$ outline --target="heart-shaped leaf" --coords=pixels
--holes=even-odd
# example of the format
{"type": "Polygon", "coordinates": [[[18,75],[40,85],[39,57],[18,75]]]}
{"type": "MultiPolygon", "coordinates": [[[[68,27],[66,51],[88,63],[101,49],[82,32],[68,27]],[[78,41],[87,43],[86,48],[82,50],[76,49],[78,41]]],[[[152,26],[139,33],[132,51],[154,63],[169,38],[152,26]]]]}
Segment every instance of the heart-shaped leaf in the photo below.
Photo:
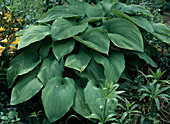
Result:
{"type": "Polygon", "coordinates": [[[126,52],[125,54],[130,55],[135,54],[141,59],[145,60],[146,63],[149,64],[154,67],[157,67],[157,65],[146,53],[142,52],[128,52],[130,53],[126,52]]]}
{"type": "Polygon", "coordinates": [[[80,72],[76,72],[76,74],[77,74],[81,77],[85,77],[89,79],[87,80],[96,80],[105,79],[104,70],[103,66],[95,62],[96,61],[92,59],[85,70],[84,71],[79,73],[80,72]]]}
{"type": "Polygon", "coordinates": [[[74,102],[73,109],[78,113],[84,117],[85,117],[90,115],[90,111],[87,104],[86,103],[84,96],[84,88],[86,87],[87,81],[86,79],[82,78],[76,81],[76,90],[74,102]]]}
{"type": "Polygon", "coordinates": [[[114,51],[113,53],[112,51],[108,57],[103,57],[105,56],[95,53],[95,54],[94,58],[97,63],[102,64],[104,68],[104,72],[105,76],[108,81],[108,82],[113,81],[115,82],[113,83],[116,83],[120,77],[123,71],[124,71],[125,65],[124,55],[121,53],[116,52],[114,51]]]}
{"type": "Polygon", "coordinates": [[[74,69],[81,72],[84,71],[84,70],[87,66],[89,63],[91,59],[88,55],[81,50],[77,53],[79,54],[74,54],[70,55],[66,58],[65,65],[66,67],[74,69]]]}
{"type": "Polygon", "coordinates": [[[88,24],[87,22],[81,23],[77,23],[75,19],[66,19],[58,18],[60,19],[55,20],[52,26],[51,32],[52,32],[51,34],[52,38],[54,41],[66,39],[75,35],[79,33],[84,31],[87,28],[88,24]]]}
{"type": "Polygon", "coordinates": [[[39,50],[39,52],[40,56],[44,59],[48,56],[51,46],[51,41],[48,39],[44,39],[42,44],[39,50]]]}
{"type": "Polygon", "coordinates": [[[63,57],[68,54],[73,50],[75,45],[75,41],[72,39],[66,39],[68,40],[64,40],[55,42],[52,43],[53,52],[55,56],[58,61],[63,57]]]}
{"type": "Polygon", "coordinates": [[[24,102],[28,100],[33,97],[36,93],[40,91],[43,86],[43,85],[36,77],[36,76],[38,72],[38,68],[35,69],[27,74],[20,78],[16,85],[14,87],[12,91],[11,99],[10,104],[13,105],[19,104],[24,102]]]}
{"type": "Polygon", "coordinates": [[[84,10],[84,13],[87,7],[88,9],[91,5],[86,2],[82,1],[72,0],[67,0],[68,3],[72,5],[76,6],[84,10]]]}
{"type": "Polygon", "coordinates": [[[55,57],[53,56],[55,55],[50,54],[43,62],[41,66],[40,70],[37,76],[41,81],[44,85],[46,85],[48,81],[54,77],[59,76],[57,77],[62,77],[64,69],[64,62],[62,58],[60,61],[57,61],[55,57]]]}
{"type": "Polygon", "coordinates": [[[73,80],[69,78],[63,78],[55,77],[49,81],[45,87],[42,92],[42,100],[46,116],[47,116],[51,123],[59,119],[65,115],[69,110],[73,104],[75,92],[75,84],[74,80],[73,80]]]}
{"type": "Polygon", "coordinates": [[[100,2],[103,7],[107,17],[111,14],[110,10],[112,6],[115,2],[114,2],[111,0],[105,0],[100,2]]]}
{"type": "Polygon", "coordinates": [[[153,17],[153,16],[149,10],[148,10],[143,6],[136,5],[132,4],[128,5],[118,2],[115,2],[113,6],[112,4],[111,10],[114,9],[120,10],[126,13],[134,15],[137,13],[142,13],[140,14],[146,15],[152,17],[153,17]]]}
{"type": "Polygon", "coordinates": [[[99,29],[92,29],[88,31],[83,33],[83,34],[80,35],[80,37],[77,36],[73,36],[74,39],[93,49],[99,52],[103,53],[108,54],[110,45],[110,41],[106,33],[102,31],[99,29]]]}
{"type": "Polygon", "coordinates": [[[86,9],[85,11],[87,16],[90,17],[103,17],[104,16],[104,12],[102,6],[100,5],[96,5],[98,6],[91,6],[87,8],[86,9]]]}
{"type": "Polygon", "coordinates": [[[101,93],[97,90],[96,89],[96,88],[101,89],[99,82],[98,82],[91,80],[87,83],[86,89],[85,87],[84,92],[84,94],[86,103],[87,103],[89,108],[91,112],[92,113],[96,114],[101,117],[102,117],[102,115],[100,107],[105,107],[103,106],[104,104],[104,99],[100,99],[103,97],[101,93]]]}
{"type": "Polygon", "coordinates": [[[143,41],[142,36],[138,28],[131,22],[125,19],[117,18],[109,20],[105,23],[104,23],[103,27],[104,31],[106,29],[108,32],[109,37],[113,44],[117,46],[118,47],[131,50],[143,51],[143,41]]]}
{"type": "Polygon", "coordinates": [[[83,9],[77,6],[72,6],[68,5],[66,6],[58,6],[54,7],[51,9],[41,17],[38,21],[39,22],[46,22],[54,20],[58,18],[62,18],[75,17],[83,16],[85,13],[83,9]]]}
{"type": "Polygon", "coordinates": [[[154,31],[151,25],[147,19],[140,16],[129,16],[121,11],[120,10],[112,9],[111,12],[115,15],[116,15],[117,18],[122,18],[127,19],[132,22],[138,26],[151,33],[155,32],[154,31]]]}
{"type": "Polygon", "coordinates": [[[41,61],[41,59],[36,52],[30,52],[32,51],[28,52],[30,51],[26,52],[28,51],[24,52],[15,57],[11,62],[11,64],[7,71],[7,77],[8,87],[11,87],[13,84],[18,75],[22,75],[27,73],[34,69],[41,61]]]}
{"type": "Polygon", "coordinates": [[[150,22],[150,23],[152,26],[154,30],[154,31],[153,35],[162,41],[168,44],[170,44],[170,29],[164,24],[160,23],[156,23],[150,22]]]}
{"type": "Polygon", "coordinates": [[[32,26],[28,28],[24,33],[24,34],[19,41],[18,49],[24,48],[25,47],[35,42],[38,42],[45,38],[46,36],[50,34],[50,29],[46,26],[32,26]]]}

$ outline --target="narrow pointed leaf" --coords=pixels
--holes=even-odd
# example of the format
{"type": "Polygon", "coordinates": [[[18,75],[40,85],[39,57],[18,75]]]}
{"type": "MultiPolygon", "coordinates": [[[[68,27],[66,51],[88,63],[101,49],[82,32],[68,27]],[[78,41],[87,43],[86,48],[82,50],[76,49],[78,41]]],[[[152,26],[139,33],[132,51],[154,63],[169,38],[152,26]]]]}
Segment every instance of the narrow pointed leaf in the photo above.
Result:
{"type": "Polygon", "coordinates": [[[69,110],[73,104],[75,91],[75,84],[74,80],[73,80],[69,78],[64,78],[55,77],[49,81],[45,87],[42,92],[42,100],[45,112],[45,113],[47,117],[50,121],[51,123],[59,119],[65,115],[69,110]]]}
{"type": "Polygon", "coordinates": [[[140,99],[141,100],[146,97],[150,95],[145,93],[143,94],[142,95],[140,99]]]}
{"type": "Polygon", "coordinates": [[[158,111],[160,111],[160,103],[158,98],[154,98],[158,111]]]}
{"type": "Polygon", "coordinates": [[[89,119],[94,119],[99,121],[101,121],[97,124],[103,124],[101,123],[100,123],[102,120],[100,116],[96,114],[90,114],[92,115],[85,117],[89,119]]]}
{"type": "Polygon", "coordinates": [[[139,106],[139,105],[136,104],[132,106],[130,110],[131,111],[135,109],[135,108],[139,106]]]}
{"type": "Polygon", "coordinates": [[[142,87],[142,88],[137,91],[139,92],[144,91],[149,93],[150,95],[151,93],[147,87],[143,86],[142,87]]]}
{"type": "Polygon", "coordinates": [[[166,86],[168,87],[165,87],[159,90],[156,94],[157,95],[169,89],[170,89],[170,86],[166,86]]]}
{"type": "Polygon", "coordinates": [[[129,113],[125,112],[124,113],[121,118],[120,120],[122,124],[124,120],[128,114],[129,113]]]}
{"type": "Polygon", "coordinates": [[[165,94],[160,94],[157,96],[163,99],[168,103],[169,103],[169,100],[168,100],[170,97],[169,95],[165,94]]]}

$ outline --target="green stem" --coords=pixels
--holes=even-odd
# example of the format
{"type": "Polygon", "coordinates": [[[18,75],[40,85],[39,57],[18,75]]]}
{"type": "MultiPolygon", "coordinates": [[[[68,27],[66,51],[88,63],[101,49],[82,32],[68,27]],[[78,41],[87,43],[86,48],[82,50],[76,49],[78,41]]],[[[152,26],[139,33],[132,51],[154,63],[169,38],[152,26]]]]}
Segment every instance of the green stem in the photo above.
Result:
{"type": "Polygon", "coordinates": [[[103,117],[102,121],[103,119],[103,123],[104,123],[106,111],[107,101],[108,99],[106,97],[104,105],[103,117]]]}

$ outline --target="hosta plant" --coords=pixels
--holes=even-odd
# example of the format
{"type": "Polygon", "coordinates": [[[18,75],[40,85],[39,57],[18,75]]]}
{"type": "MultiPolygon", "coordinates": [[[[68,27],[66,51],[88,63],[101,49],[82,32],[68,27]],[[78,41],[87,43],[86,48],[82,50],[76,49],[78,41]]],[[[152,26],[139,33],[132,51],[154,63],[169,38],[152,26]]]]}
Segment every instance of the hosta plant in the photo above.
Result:
{"type": "MultiPolygon", "coordinates": [[[[65,115],[69,111],[71,107],[78,113],[83,116],[88,118],[92,113],[96,115],[101,119],[104,117],[100,107],[107,104],[103,103],[107,99],[101,100],[97,100],[104,96],[98,91],[96,89],[102,90],[101,84],[105,85],[105,82],[111,82],[115,85],[126,68],[130,66],[138,66],[137,60],[150,65],[156,67],[156,63],[144,52],[144,43],[142,35],[142,32],[148,32],[160,39],[164,42],[169,43],[170,39],[168,35],[170,31],[165,25],[153,23],[151,19],[147,20],[145,16],[152,18],[151,13],[143,7],[135,5],[127,5],[117,2],[113,2],[108,0],[100,2],[96,5],[91,5],[84,2],[69,0],[68,3],[62,6],[57,6],[51,9],[40,18],[35,25],[30,26],[29,28],[19,32],[18,33],[23,35],[20,37],[20,42],[18,46],[18,54],[11,62],[7,75],[7,79],[9,88],[13,87],[10,104],[14,105],[22,103],[30,99],[38,92],[43,92],[41,97],[45,112],[46,115],[51,122],[56,121],[65,115]]],[[[107,115],[109,115],[111,111],[115,111],[115,107],[106,107],[107,115]]],[[[112,102],[113,106],[117,103],[112,102]]]]}

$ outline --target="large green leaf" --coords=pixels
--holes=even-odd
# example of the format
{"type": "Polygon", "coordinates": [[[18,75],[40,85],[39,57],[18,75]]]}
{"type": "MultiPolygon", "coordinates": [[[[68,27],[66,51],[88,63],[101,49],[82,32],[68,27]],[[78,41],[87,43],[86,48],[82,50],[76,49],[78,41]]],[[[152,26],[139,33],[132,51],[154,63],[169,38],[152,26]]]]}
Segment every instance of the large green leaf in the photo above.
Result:
{"type": "Polygon", "coordinates": [[[82,32],[87,28],[88,24],[87,22],[81,23],[77,23],[75,19],[66,19],[58,18],[60,19],[55,20],[52,26],[51,33],[52,38],[55,42],[57,40],[61,40],[66,39],[79,33],[82,32]]]}
{"type": "Polygon", "coordinates": [[[117,46],[118,47],[126,49],[139,51],[143,51],[143,41],[142,36],[138,28],[131,22],[125,19],[117,18],[109,20],[107,22],[103,24],[103,29],[106,29],[108,32],[109,37],[113,44],[117,46]]]}
{"type": "Polygon", "coordinates": [[[90,115],[90,111],[84,97],[84,88],[86,87],[87,81],[87,80],[83,78],[76,81],[76,90],[74,102],[73,109],[78,113],[84,117],[88,116],[90,115]]]}
{"type": "Polygon", "coordinates": [[[111,14],[110,11],[110,10],[112,6],[115,2],[112,1],[114,0],[105,0],[100,2],[103,7],[107,17],[108,16],[111,14]]]}
{"type": "Polygon", "coordinates": [[[57,77],[62,77],[64,70],[64,62],[62,58],[59,62],[58,62],[54,56],[55,55],[50,54],[43,62],[41,66],[40,70],[37,76],[45,86],[49,80],[54,77],[59,76],[57,77]]]}
{"type": "Polygon", "coordinates": [[[135,14],[140,13],[147,16],[153,17],[153,16],[150,11],[145,8],[144,6],[136,5],[132,4],[128,5],[118,2],[115,2],[113,6],[112,5],[111,10],[114,9],[120,10],[126,13],[134,15],[135,14]]]}
{"type": "Polygon", "coordinates": [[[12,91],[11,99],[10,104],[13,105],[19,104],[24,102],[28,100],[33,97],[36,93],[40,91],[43,86],[41,82],[36,78],[36,76],[38,72],[38,68],[35,69],[27,74],[21,77],[17,83],[14,87],[12,91]]]}
{"type": "Polygon", "coordinates": [[[95,59],[97,63],[102,64],[104,68],[104,73],[106,78],[109,82],[112,81],[115,83],[116,83],[124,70],[125,66],[125,64],[124,55],[121,53],[113,51],[113,53],[112,51],[108,57],[105,57],[102,55],[95,53],[94,59],[95,59]]]}
{"type": "Polygon", "coordinates": [[[52,48],[54,49],[52,49],[55,56],[58,61],[63,57],[68,54],[73,50],[75,45],[75,41],[72,39],[66,39],[68,40],[64,40],[55,42],[52,43],[52,48]]]}
{"type": "Polygon", "coordinates": [[[92,6],[86,2],[77,0],[66,0],[70,3],[69,4],[80,7],[82,9],[85,11],[87,7],[88,8],[92,6]]]}
{"type": "Polygon", "coordinates": [[[100,82],[98,82],[91,80],[87,83],[86,89],[85,87],[84,92],[84,94],[86,103],[87,103],[89,108],[91,112],[91,113],[96,114],[101,117],[102,116],[101,109],[99,108],[104,107],[103,104],[104,106],[104,101],[103,99],[99,99],[103,97],[101,93],[97,90],[95,89],[97,88],[101,89],[101,87],[99,83],[100,82]]]}
{"type": "Polygon", "coordinates": [[[80,21],[83,22],[88,22],[89,23],[96,22],[108,19],[110,18],[104,17],[87,17],[82,20],[80,21]]]}
{"type": "Polygon", "coordinates": [[[13,84],[18,75],[22,75],[27,73],[34,69],[41,61],[41,59],[36,52],[28,52],[30,51],[26,52],[28,51],[24,52],[15,57],[11,62],[11,64],[7,71],[7,77],[8,87],[11,87],[13,84]]]}
{"type": "Polygon", "coordinates": [[[104,69],[103,66],[97,63],[92,59],[88,66],[87,67],[84,71],[79,73],[77,71],[77,74],[81,77],[85,77],[89,79],[87,80],[96,80],[105,79],[104,73],[104,69]]]}
{"type": "Polygon", "coordinates": [[[45,87],[42,92],[42,100],[46,116],[47,116],[51,123],[59,119],[65,115],[69,110],[73,104],[74,100],[75,90],[75,84],[74,80],[73,80],[69,78],[64,78],[55,77],[49,81],[45,87]]]}
{"type": "Polygon", "coordinates": [[[90,17],[104,17],[105,14],[103,10],[102,6],[98,5],[96,6],[91,6],[87,8],[86,9],[85,11],[87,16],[90,17]]]}
{"type": "Polygon", "coordinates": [[[84,70],[88,65],[91,59],[88,55],[81,50],[77,53],[79,54],[74,54],[70,55],[66,58],[65,65],[66,67],[74,69],[81,72],[84,71],[84,70]]]}
{"type": "Polygon", "coordinates": [[[150,23],[152,26],[154,30],[154,31],[153,35],[164,42],[168,44],[170,44],[170,30],[165,24],[159,23],[150,22],[150,23]]]}
{"type": "MultiPolygon", "coordinates": [[[[136,54],[139,58],[145,60],[146,63],[149,64],[154,67],[157,67],[157,64],[144,52],[125,52],[125,54],[130,55],[136,54]]],[[[136,60],[135,60],[136,62],[138,61],[136,60]]]]}
{"type": "Polygon", "coordinates": [[[80,35],[80,37],[76,36],[73,36],[74,39],[93,49],[99,52],[103,53],[108,54],[110,45],[110,41],[106,33],[98,29],[92,29],[88,31],[87,31],[80,35]]]}
{"type": "Polygon", "coordinates": [[[51,46],[51,41],[48,39],[44,39],[42,44],[39,50],[39,52],[40,56],[44,59],[48,56],[51,46]]]}
{"type": "Polygon", "coordinates": [[[144,29],[148,32],[153,33],[154,31],[151,25],[147,19],[140,16],[131,16],[131,17],[137,24],[139,26],[144,29]]]}
{"type": "Polygon", "coordinates": [[[66,6],[58,6],[54,7],[51,9],[41,17],[38,21],[39,22],[46,22],[54,20],[60,17],[60,18],[63,17],[61,18],[76,17],[83,16],[85,13],[83,9],[77,6],[72,6],[68,5],[66,6]]]}
{"type": "Polygon", "coordinates": [[[142,52],[134,52],[134,54],[138,55],[139,58],[145,60],[146,63],[149,64],[154,67],[157,67],[157,65],[146,53],[142,52]]]}
{"type": "Polygon", "coordinates": [[[24,34],[19,41],[18,49],[24,48],[25,47],[35,42],[39,41],[43,39],[48,35],[50,34],[50,29],[46,26],[32,26],[28,28],[24,33],[24,34]]]}
{"type": "Polygon", "coordinates": [[[147,19],[140,16],[129,16],[121,11],[120,10],[112,9],[111,12],[115,15],[116,15],[117,18],[122,18],[130,20],[132,22],[138,26],[142,28],[151,33],[153,33],[154,32],[152,27],[150,23],[149,23],[147,19]]]}

